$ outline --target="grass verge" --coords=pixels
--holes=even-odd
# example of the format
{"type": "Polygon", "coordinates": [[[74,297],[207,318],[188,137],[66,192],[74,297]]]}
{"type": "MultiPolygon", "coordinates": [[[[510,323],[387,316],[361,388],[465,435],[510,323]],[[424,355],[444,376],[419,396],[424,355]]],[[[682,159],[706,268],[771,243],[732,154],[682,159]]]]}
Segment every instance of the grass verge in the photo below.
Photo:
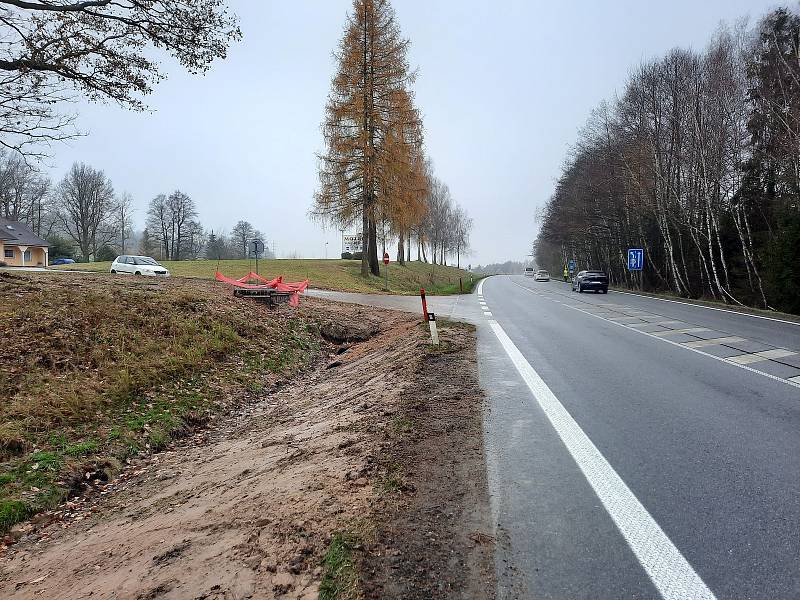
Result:
{"type": "Polygon", "coordinates": [[[172,281],[114,281],[104,277],[88,277],[65,282],[62,276],[27,277],[0,273],[0,335],[3,351],[0,355],[0,497],[0,534],[37,512],[50,509],[95,480],[107,480],[135,453],[160,451],[175,438],[208,421],[248,394],[255,394],[309,366],[319,354],[322,343],[318,323],[296,311],[274,311],[230,297],[204,282],[172,281]]]}
{"type": "MultiPolygon", "coordinates": [[[[381,263],[381,277],[369,275],[367,279],[360,275],[361,261],[347,260],[304,260],[283,259],[259,261],[259,272],[269,277],[281,275],[287,280],[295,281],[309,279],[314,288],[367,293],[377,293],[386,291],[385,268],[381,263]]],[[[412,261],[402,265],[392,263],[389,267],[389,293],[400,294],[417,294],[422,287],[431,295],[445,295],[471,292],[479,277],[458,268],[412,261]]],[[[238,278],[255,269],[255,262],[247,260],[164,261],[163,263],[174,276],[213,279],[217,268],[228,277],[238,278]]],[[[54,269],[63,270],[84,270],[109,273],[111,262],[97,262],[61,266],[54,269]]]]}

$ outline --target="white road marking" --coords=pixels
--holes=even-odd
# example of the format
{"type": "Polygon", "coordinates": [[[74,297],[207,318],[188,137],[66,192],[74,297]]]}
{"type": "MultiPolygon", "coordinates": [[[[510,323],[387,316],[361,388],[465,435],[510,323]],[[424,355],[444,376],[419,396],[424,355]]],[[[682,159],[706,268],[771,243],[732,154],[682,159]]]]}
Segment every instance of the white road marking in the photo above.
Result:
{"type": "Polygon", "coordinates": [[[728,360],[740,364],[750,364],[767,360],[787,357],[788,356],[793,356],[798,353],[783,349],[774,349],[770,350],[728,357],[728,360]]]}
{"type": "Polygon", "coordinates": [[[692,348],[701,348],[728,343],[734,343],[746,341],[744,338],[733,336],[725,337],[688,342],[682,345],[692,348]]]}
{"type": "MultiPolygon", "coordinates": [[[[681,343],[670,340],[639,329],[634,329],[623,323],[614,322],[604,317],[597,315],[575,308],[575,310],[592,317],[597,318],[630,331],[657,339],[665,343],[696,353],[700,355],[750,372],[770,379],[796,388],[800,388],[800,381],[781,378],[745,365],[734,363],[725,359],[725,358],[706,353],[699,349],[693,348],[681,343]]],[[[512,283],[525,290],[529,291],[528,288],[517,283],[512,280],[512,283]]]]}
{"type": "Polygon", "coordinates": [[[715,599],[713,594],[645,508],[525,358],[500,325],[491,320],[489,324],[511,360],[557,433],[657,589],[665,600],[715,599]]]}
{"type": "Polygon", "coordinates": [[[800,384],[800,376],[796,376],[798,377],[793,377],[788,380],[794,383],[800,384]]]}
{"type": "Polygon", "coordinates": [[[492,313],[493,312],[485,311],[484,312],[484,316],[491,317],[493,316],[492,313]]]}
{"type": "Polygon", "coordinates": [[[483,287],[486,280],[486,278],[482,279],[478,285],[477,292],[477,294],[480,296],[484,295],[483,294],[483,287]]]}
{"type": "Polygon", "coordinates": [[[800,326],[800,322],[786,320],[765,316],[719,308],[675,300],[668,299],[651,296],[647,296],[640,294],[615,290],[609,290],[609,293],[622,294],[666,302],[682,304],[682,305],[716,311],[729,313],[747,317],[762,319],[777,322],[800,326]]]}
{"type": "Polygon", "coordinates": [[[678,334],[688,334],[704,332],[711,331],[710,329],[701,327],[692,328],[678,329],[660,332],[653,333],[654,336],[664,336],[678,334]]]}

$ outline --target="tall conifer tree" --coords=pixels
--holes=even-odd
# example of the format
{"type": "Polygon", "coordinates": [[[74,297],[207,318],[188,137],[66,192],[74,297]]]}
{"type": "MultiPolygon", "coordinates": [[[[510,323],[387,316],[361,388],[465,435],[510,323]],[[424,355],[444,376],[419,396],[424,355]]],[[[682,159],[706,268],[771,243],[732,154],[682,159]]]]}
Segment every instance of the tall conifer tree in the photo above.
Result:
{"type": "Polygon", "coordinates": [[[337,53],[338,67],[327,103],[323,130],[327,150],[320,158],[320,188],[316,195],[314,213],[323,219],[344,227],[360,224],[363,235],[362,275],[379,274],[377,235],[377,220],[393,215],[398,207],[403,211],[401,199],[410,193],[404,186],[415,180],[411,171],[420,160],[422,123],[414,107],[411,89],[416,74],[409,68],[407,56],[409,42],[402,36],[389,0],[355,0],[337,53]]]}

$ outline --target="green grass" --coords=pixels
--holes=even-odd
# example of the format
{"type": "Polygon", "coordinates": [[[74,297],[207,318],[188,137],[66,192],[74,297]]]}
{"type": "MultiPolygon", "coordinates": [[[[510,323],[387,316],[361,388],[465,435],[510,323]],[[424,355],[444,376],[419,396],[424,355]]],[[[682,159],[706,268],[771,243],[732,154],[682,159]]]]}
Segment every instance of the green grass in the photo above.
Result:
{"type": "Polygon", "coordinates": [[[29,517],[31,513],[31,508],[24,502],[17,500],[0,500],[0,531],[7,531],[15,524],[29,517]]]}
{"type": "MultiPolygon", "coordinates": [[[[362,278],[360,272],[361,262],[352,260],[292,259],[259,261],[259,273],[267,277],[283,276],[285,281],[300,281],[308,279],[313,288],[368,293],[385,292],[385,267],[381,264],[381,277],[362,278]]],[[[393,262],[389,267],[389,292],[397,294],[417,294],[422,287],[431,295],[459,294],[463,285],[464,293],[470,293],[479,277],[455,267],[436,265],[413,261],[402,266],[393,262]]],[[[226,260],[217,262],[212,260],[191,261],[163,261],[163,265],[169,269],[173,276],[213,279],[217,268],[228,277],[238,278],[255,269],[255,262],[246,260],[226,260]]],[[[54,269],[69,270],[85,270],[109,273],[111,262],[98,262],[59,266],[54,269]]]]}
{"type": "Polygon", "coordinates": [[[337,533],[333,537],[323,561],[323,577],[320,587],[319,600],[350,600],[358,597],[358,577],[352,555],[353,547],[357,544],[354,536],[350,534],[337,533]]]}

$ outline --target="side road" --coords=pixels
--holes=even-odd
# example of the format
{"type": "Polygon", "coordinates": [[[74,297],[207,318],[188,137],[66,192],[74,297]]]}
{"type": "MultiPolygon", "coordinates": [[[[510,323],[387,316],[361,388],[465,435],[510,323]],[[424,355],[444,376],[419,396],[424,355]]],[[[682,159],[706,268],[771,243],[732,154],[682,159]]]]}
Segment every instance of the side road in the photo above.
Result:
{"type": "Polygon", "coordinates": [[[475,332],[467,326],[443,326],[441,349],[428,348],[425,332],[413,319],[387,312],[375,316],[385,323],[380,334],[359,344],[342,344],[339,354],[317,370],[252,403],[172,450],[133,462],[118,477],[66,505],[54,521],[23,525],[20,539],[0,561],[0,597],[9,599],[38,598],[195,599],[250,598],[493,598],[494,586],[493,552],[483,449],[480,442],[481,396],[476,379],[475,332]]]}

